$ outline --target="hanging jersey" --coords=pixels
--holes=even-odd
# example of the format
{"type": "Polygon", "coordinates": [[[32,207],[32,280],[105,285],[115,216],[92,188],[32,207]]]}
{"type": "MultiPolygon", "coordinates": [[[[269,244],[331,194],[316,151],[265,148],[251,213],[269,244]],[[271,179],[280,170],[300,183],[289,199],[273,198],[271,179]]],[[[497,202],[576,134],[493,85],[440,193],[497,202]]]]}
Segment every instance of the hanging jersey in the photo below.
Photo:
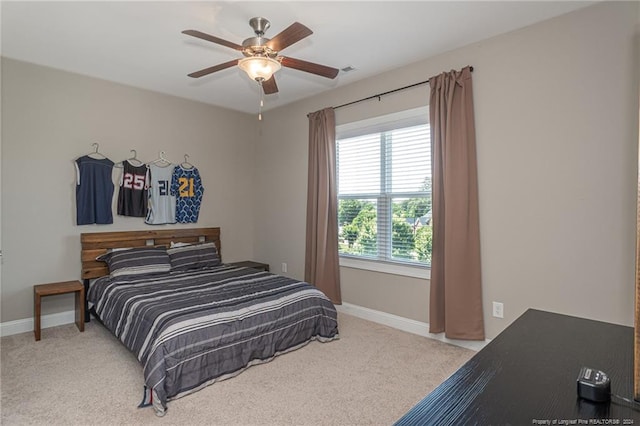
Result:
{"type": "Polygon", "coordinates": [[[176,197],[176,221],[179,223],[196,223],[198,219],[199,211],[204,191],[204,188],[197,168],[183,168],[180,164],[174,168],[171,186],[171,194],[176,197]]]}
{"type": "Polygon", "coordinates": [[[112,179],[113,161],[106,159],[96,159],[86,155],[76,159],[77,182],[76,191],[76,199],[77,221],[77,225],[96,224],[113,224],[112,207],[112,200],[114,189],[114,185],[112,179]]]}
{"type": "Polygon", "coordinates": [[[171,224],[176,223],[176,197],[170,193],[170,187],[174,168],[173,164],[166,167],[161,167],[154,164],[150,164],[149,169],[148,212],[145,221],[148,224],[171,224]]]}
{"type": "Polygon", "coordinates": [[[148,191],[148,170],[146,165],[136,166],[132,165],[128,160],[123,160],[123,171],[120,182],[118,201],[118,215],[137,217],[146,217],[147,213],[148,191]]]}

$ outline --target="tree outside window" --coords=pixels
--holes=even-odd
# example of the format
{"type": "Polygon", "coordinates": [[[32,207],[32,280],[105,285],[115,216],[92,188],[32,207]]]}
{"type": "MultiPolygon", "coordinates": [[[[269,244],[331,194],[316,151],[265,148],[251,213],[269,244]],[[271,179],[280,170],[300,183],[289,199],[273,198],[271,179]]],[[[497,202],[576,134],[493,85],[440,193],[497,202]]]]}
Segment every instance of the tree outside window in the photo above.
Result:
{"type": "Polygon", "coordinates": [[[431,213],[431,162],[429,131],[429,124],[421,124],[339,139],[337,145],[339,250],[341,255],[352,256],[385,261],[409,263],[426,266],[430,265],[432,248],[431,213]]]}

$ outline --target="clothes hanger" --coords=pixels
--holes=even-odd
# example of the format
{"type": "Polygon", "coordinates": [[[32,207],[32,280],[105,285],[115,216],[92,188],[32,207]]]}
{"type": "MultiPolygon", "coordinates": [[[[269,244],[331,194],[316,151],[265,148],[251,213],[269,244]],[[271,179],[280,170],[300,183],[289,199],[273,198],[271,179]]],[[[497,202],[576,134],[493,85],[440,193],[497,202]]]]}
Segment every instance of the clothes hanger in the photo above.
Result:
{"type": "Polygon", "coordinates": [[[195,168],[193,167],[195,166],[188,162],[188,158],[189,156],[190,155],[186,154],[184,156],[184,163],[183,161],[180,165],[181,167],[186,169],[190,169],[195,168]]]}
{"type": "Polygon", "coordinates": [[[91,152],[86,155],[88,156],[95,159],[106,159],[107,157],[103,154],[99,152],[99,144],[97,143],[91,143],[93,144],[91,145],[95,147],[94,151],[91,152]]]}
{"type": "Polygon", "coordinates": [[[164,157],[165,153],[164,151],[160,151],[159,156],[159,157],[150,162],[147,163],[147,167],[148,166],[152,164],[158,164],[162,167],[165,167],[171,165],[172,163],[164,157]],[[160,165],[164,162],[164,166],[160,165]]]}
{"type": "Polygon", "coordinates": [[[135,166],[139,166],[145,164],[137,158],[137,153],[135,149],[133,149],[129,151],[133,153],[133,156],[127,159],[128,162],[135,166]]]}
{"type": "Polygon", "coordinates": [[[133,156],[127,159],[116,164],[115,167],[119,168],[123,168],[124,166],[124,161],[127,161],[132,165],[136,167],[142,166],[144,163],[137,158],[137,153],[135,149],[133,149],[129,151],[133,153],[133,156]]]}

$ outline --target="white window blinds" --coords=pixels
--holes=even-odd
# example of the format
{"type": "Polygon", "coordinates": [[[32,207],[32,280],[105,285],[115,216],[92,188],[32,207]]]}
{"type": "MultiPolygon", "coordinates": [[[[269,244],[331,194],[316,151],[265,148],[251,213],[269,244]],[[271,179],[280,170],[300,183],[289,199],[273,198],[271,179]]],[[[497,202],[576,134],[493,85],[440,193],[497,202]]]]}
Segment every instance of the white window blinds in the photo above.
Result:
{"type": "Polygon", "coordinates": [[[337,157],[339,216],[339,242],[341,255],[395,262],[406,262],[423,265],[429,265],[431,256],[431,146],[427,112],[423,109],[401,117],[391,116],[371,121],[357,123],[338,128],[337,157]]]}

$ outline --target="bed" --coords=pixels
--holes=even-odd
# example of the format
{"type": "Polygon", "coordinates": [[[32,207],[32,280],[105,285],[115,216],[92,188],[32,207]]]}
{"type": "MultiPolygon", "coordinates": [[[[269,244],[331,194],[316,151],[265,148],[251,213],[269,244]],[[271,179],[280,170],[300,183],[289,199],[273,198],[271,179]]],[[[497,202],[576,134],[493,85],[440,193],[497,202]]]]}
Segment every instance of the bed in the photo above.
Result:
{"type": "Polygon", "coordinates": [[[266,362],[281,354],[297,349],[314,340],[326,342],[339,338],[336,308],[321,291],[305,282],[259,270],[221,263],[220,228],[180,228],[169,230],[81,233],[82,255],[82,276],[88,289],[86,293],[91,313],[122,342],[138,359],[143,366],[145,390],[148,395],[147,405],[152,405],[159,416],[166,414],[168,401],[187,395],[215,382],[235,376],[252,365],[266,362]]]}

